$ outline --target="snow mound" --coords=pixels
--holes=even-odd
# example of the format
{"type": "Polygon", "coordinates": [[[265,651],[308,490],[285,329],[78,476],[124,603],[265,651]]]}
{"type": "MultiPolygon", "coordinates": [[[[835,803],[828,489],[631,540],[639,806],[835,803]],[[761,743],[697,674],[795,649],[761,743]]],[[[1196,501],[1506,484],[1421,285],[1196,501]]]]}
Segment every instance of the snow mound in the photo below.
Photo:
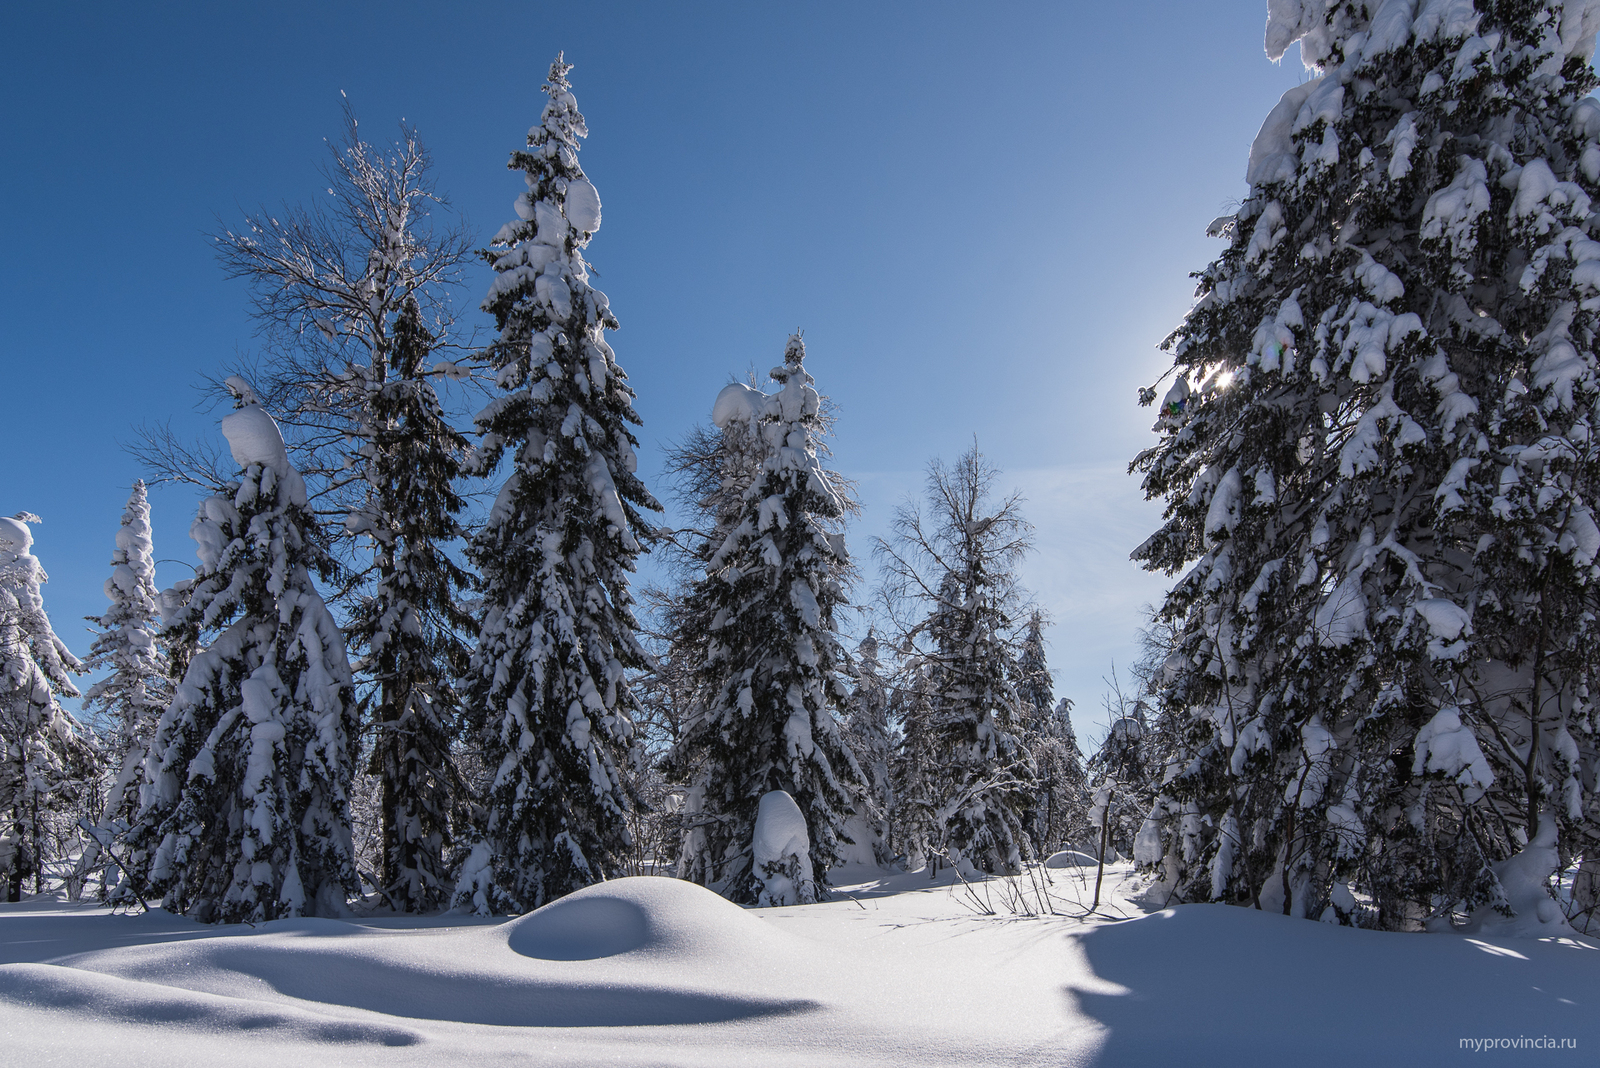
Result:
{"type": "Polygon", "coordinates": [[[244,934],[216,928],[188,941],[102,950],[52,958],[61,973],[44,988],[27,976],[0,988],[0,1020],[8,1002],[40,1011],[55,1005],[127,1004],[127,1019],[188,1019],[216,1031],[234,1027],[225,1000],[268,1012],[311,1005],[380,1015],[377,1037],[295,1034],[296,1020],[283,1021],[285,1040],[403,1043],[410,1030],[429,1021],[480,1026],[535,1028],[674,1026],[809,1013],[820,1002],[762,979],[763,969],[777,964],[788,972],[803,972],[815,949],[699,886],[665,878],[633,878],[595,885],[506,924],[441,929],[419,938],[407,931],[378,931],[343,921],[312,918],[270,922],[244,934]]]}
{"type": "MultiPolygon", "coordinates": [[[[1069,849],[1055,853],[1046,859],[1045,864],[1046,868],[1057,869],[1079,867],[1094,867],[1099,863],[1096,857],[1081,851],[1069,849]]],[[[1114,853],[1108,852],[1108,861],[1114,861],[1114,853]]]]}
{"type": "Polygon", "coordinates": [[[1556,845],[1556,823],[1551,813],[1547,811],[1541,814],[1540,831],[1524,849],[1506,860],[1492,865],[1505,894],[1506,904],[1515,915],[1508,917],[1489,907],[1477,910],[1463,930],[1467,932],[1523,938],[1535,938],[1564,935],[1572,933],[1558,903],[1545,888],[1545,881],[1561,867],[1556,845]]]}
{"type": "Polygon", "coordinates": [[[523,956],[554,961],[594,960],[634,953],[658,956],[698,957],[713,954],[752,956],[771,953],[785,939],[761,920],[712,891],[691,882],[663,877],[630,877],[593,885],[557,900],[505,926],[508,947],[523,956]]]}

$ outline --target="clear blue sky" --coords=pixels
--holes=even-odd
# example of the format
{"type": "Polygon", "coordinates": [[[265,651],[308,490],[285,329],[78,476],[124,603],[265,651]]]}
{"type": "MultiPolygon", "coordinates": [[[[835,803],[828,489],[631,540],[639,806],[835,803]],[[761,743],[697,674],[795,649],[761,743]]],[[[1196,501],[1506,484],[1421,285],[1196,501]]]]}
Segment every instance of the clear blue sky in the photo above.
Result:
{"type": "MultiPolygon", "coordinates": [[[[1294,51],[1277,67],[1263,57],[1264,0],[1097,3],[494,3],[20,4],[9,6],[1,49],[0,310],[5,411],[0,423],[0,514],[40,513],[35,550],[51,576],[45,599],[59,634],[81,655],[91,640],[79,618],[103,611],[107,559],[137,463],[121,450],[137,423],[172,418],[183,431],[215,435],[215,414],[195,411],[197,377],[256,344],[243,284],[222,279],[203,234],[258,207],[315,199],[325,139],[338,137],[342,89],[374,138],[402,117],[417,125],[435,157],[438,181],[483,239],[508,219],[521,182],[503,166],[543,107],[539,87],[556,50],[565,50],[591,134],[581,160],[604,199],[604,224],[590,251],[623,328],[612,341],[639,395],[645,477],[658,472],[662,446],[701,420],[729,374],[779,363],[786,334],[803,326],[817,386],[839,404],[836,466],[859,482],[866,513],[850,538],[861,560],[931,456],[953,459],[974,440],[1027,496],[1040,547],[1025,576],[1056,623],[1049,635],[1058,691],[1078,701],[1080,734],[1097,735],[1102,674],[1131,657],[1139,604],[1158,598],[1164,581],[1136,572],[1126,555],[1159,521],[1125,467],[1152,438],[1135,390],[1167,365],[1155,346],[1182,319],[1198,270],[1220,249],[1202,230],[1241,197],[1248,144],[1280,94],[1304,78],[1294,51]]],[[[192,489],[162,486],[152,493],[158,557],[191,561],[192,489]]],[[[474,307],[484,280],[474,275],[463,300],[474,307]]],[[[164,583],[187,570],[167,563],[164,583]]]]}

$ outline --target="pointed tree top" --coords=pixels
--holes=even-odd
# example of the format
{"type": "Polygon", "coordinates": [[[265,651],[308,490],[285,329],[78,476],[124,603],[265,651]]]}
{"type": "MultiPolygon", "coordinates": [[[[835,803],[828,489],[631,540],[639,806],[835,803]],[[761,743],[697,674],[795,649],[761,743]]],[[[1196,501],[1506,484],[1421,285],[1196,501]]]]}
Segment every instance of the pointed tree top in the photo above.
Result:
{"type": "Polygon", "coordinates": [[[567,76],[574,66],[563,61],[561,52],[551,66],[547,82],[542,89],[550,98],[542,113],[540,125],[530,130],[529,145],[540,144],[539,135],[540,128],[576,149],[576,139],[587,136],[586,124],[579,110],[567,76]]]}
{"type": "Polygon", "coordinates": [[[805,355],[805,348],[803,338],[803,331],[797,331],[789,337],[784,354],[785,364],[791,368],[797,368],[802,365],[805,355]]]}
{"type": "Polygon", "coordinates": [[[554,97],[558,91],[570,89],[570,84],[566,75],[573,69],[573,65],[564,61],[564,49],[557,54],[550,67],[548,79],[548,83],[543,90],[554,97]]]}

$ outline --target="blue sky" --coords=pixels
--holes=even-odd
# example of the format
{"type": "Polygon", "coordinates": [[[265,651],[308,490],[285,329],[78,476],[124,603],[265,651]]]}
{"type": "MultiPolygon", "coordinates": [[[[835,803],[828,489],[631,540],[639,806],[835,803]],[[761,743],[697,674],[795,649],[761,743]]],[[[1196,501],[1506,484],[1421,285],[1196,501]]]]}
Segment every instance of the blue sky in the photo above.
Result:
{"type": "MultiPolygon", "coordinates": [[[[1241,197],[1249,142],[1279,95],[1305,77],[1293,51],[1279,67],[1263,58],[1263,1],[837,4],[483,3],[33,4],[10,7],[0,53],[0,128],[7,164],[0,168],[0,360],[6,384],[0,430],[0,514],[39,513],[35,550],[51,576],[45,599],[59,634],[81,655],[92,640],[79,618],[100,612],[112,538],[138,464],[122,450],[137,423],[170,419],[184,432],[216,437],[216,412],[196,410],[198,377],[257,344],[242,283],[223,279],[204,234],[258,207],[316,199],[325,138],[338,137],[342,89],[375,140],[404,118],[420,127],[440,185],[483,240],[508,219],[521,182],[503,166],[543,107],[540,86],[555,52],[565,50],[591,134],[581,160],[604,199],[604,223],[589,252],[623,327],[612,342],[639,395],[643,472],[655,485],[662,447],[700,420],[728,376],[779,363],[786,334],[803,326],[813,375],[840,408],[834,461],[859,484],[865,510],[850,539],[871,576],[870,543],[935,455],[951,460],[974,441],[1026,496],[1040,546],[1025,575],[1055,623],[1049,635],[1058,691],[1078,701],[1080,734],[1097,735],[1103,674],[1131,658],[1140,604],[1159,598],[1165,580],[1137,572],[1126,556],[1159,521],[1125,467],[1152,438],[1135,390],[1167,366],[1156,345],[1183,317],[1197,271],[1221,248],[1202,231],[1241,197]]],[[[189,562],[193,490],[158,486],[152,493],[158,557],[189,562]]],[[[461,294],[468,326],[485,280],[478,273],[461,294]]],[[[187,570],[164,563],[164,583],[187,570]]]]}

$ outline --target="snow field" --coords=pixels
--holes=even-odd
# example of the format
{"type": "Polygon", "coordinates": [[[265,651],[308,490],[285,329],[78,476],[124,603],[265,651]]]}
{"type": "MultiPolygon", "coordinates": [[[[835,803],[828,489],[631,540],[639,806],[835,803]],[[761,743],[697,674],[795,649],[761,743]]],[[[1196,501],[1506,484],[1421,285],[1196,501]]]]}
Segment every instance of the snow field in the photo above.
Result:
{"type": "Polygon", "coordinates": [[[1288,1057],[1298,1064],[1443,1063],[1459,1056],[1462,1038],[1537,1036],[1578,1039],[1580,1051],[1600,1042],[1600,944],[1577,938],[1533,939],[1384,934],[1220,906],[1185,906],[1142,915],[1129,899],[1140,886],[1123,863],[1108,869],[1108,907],[1099,919],[1081,918],[1094,870],[973,883],[851,868],[834,902],[747,911],[694,884],[665,878],[629,878],[589,887],[515,920],[496,922],[459,917],[284,920],[247,928],[206,926],[160,912],[127,916],[42,898],[0,907],[0,1023],[9,1062],[36,1064],[236,1064],[867,1065],[1241,1065],[1288,1057]],[[1043,902],[1059,915],[1026,915],[1043,902]]]}

